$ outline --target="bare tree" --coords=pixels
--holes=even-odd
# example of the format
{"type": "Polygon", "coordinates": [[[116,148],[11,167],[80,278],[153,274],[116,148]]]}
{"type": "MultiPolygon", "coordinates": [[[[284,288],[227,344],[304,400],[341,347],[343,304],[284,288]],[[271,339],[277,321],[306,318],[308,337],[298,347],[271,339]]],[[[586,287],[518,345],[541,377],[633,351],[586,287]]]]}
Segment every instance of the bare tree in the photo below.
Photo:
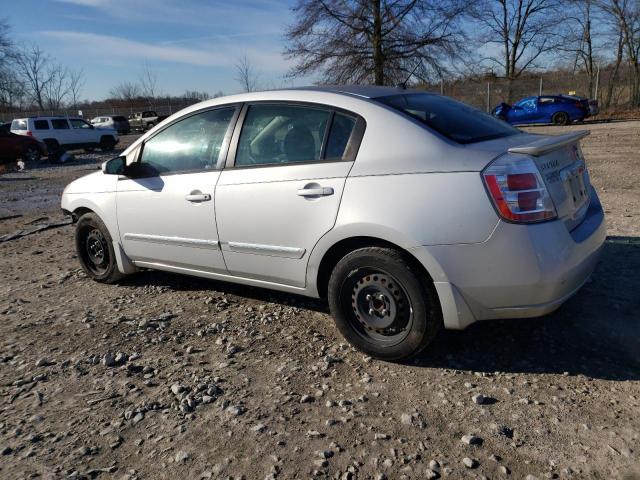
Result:
{"type": "Polygon", "coordinates": [[[0,69],[0,105],[7,107],[11,107],[20,105],[24,98],[25,93],[22,81],[17,76],[14,71],[9,68],[0,69]]]}
{"type": "Polygon", "coordinates": [[[158,94],[158,79],[157,74],[150,69],[149,65],[145,62],[143,69],[139,77],[139,83],[142,96],[146,97],[150,104],[153,104],[155,99],[158,94]]]}
{"type": "Polygon", "coordinates": [[[574,58],[573,63],[573,69],[574,73],[579,69],[584,71],[587,75],[588,81],[587,94],[591,99],[594,95],[596,75],[596,44],[594,41],[594,33],[593,22],[600,23],[597,17],[596,0],[566,0],[566,6],[569,12],[567,19],[568,24],[562,44],[559,48],[572,54],[574,58]]]}
{"type": "Polygon", "coordinates": [[[56,64],[51,64],[46,73],[47,82],[44,85],[43,93],[47,108],[53,110],[57,110],[61,108],[65,99],[69,93],[70,89],[69,82],[69,72],[67,68],[56,64]]]}
{"type": "Polygon", "coordinates": [[[478,39],[481,45],[500,48],[500,55],[490,55],[485,59],[491,64],[498,65],[503,71],[508,83],[508,102],[512,98],[512,82],[528,70],[536,67],[543,56],[557,47],[562,37],[561,32],[565,18],[558,0],[479,0],[472,10],[475,25],[478,29],[478,39]]]}
{"type": "Polygon", "coordinates": [[[15,56],[15,46],[11,38],[9,25],[5,19],[0,19],[0,70],[5,70],[3,69],[8,68],[15,56]]]}
{"type": "Polygon", "coordinates": [[[75,109],[80,101],[80,97],[84,86],[84,75],[82,70],[78,70],[69,72],[68,85],[69,83],[69,91],[70,103],[75,109]]]}
{"type": "Polygon", "coordinates": [[[640,106],[640,3],[636,0],[602,0],[599,5],[605,13],[609,16],[611,21],[616,25],[619,32],[621,44],[623,45],[627,60],[629,63],[631,73],[630,84],[630,105],[634,107],[640,106]]]}
{"type": "Polygon", "coordinates": [[[202,92],[194,90],[192,91],[187,89],[183,95],[183,98],[187,99],[191,99],[199,101],[209,100],[210,96],[207,92],[202,91],[202,92]]]}
{"type": "Polygon", "coordinates": [[[12,106],[21,100],[24,94],[24,89],[14,70],[15,54],[16,56],[15,46],[11,39],[10,28],[6,20],[0,19],[0,103],[4,106],[12,106]]]}
{"type": "Polygon", "coordinates": [[[439,77],[464,49],[465,36],[462,23],[467,2],[459,0],[299,0],[294,9],[295,23],[289,27],[286,36],[289,44],[285,51],[285,56],[298,62],[290,72],[291,76],[301,76],[321,72],[323,83],[355,83],[396,84],[404,81],[414,72],[417,79],[427,81],[434,76],[439,77]]]}
{"type": "Polygon", "coordinates": [[[37,105],[40,110],[44,110],[46,98],[45,92],[51,80],[49,67],[50,59],[48,55],[36,45],[32,44],[24,48],[16,57],[16,63],[19,75],[24,83],[26,93],[30,98],[37,105]]]}
{"type": "Polygon", "coordinates": [[[122,82],[114,87],[109,91],[109,95],[113,98],[116,99],[128,101],[141,97],[141,90],[138,84],[131,82],[122,82]]]}
{"type": "Polygon", "coordinates": [[[236,73],[236,81],[240,84],[243,91],[248,92],[254,91],[258,89],[258,83],[259,75],[251,62],[246,55],[238,60],[235,65],[236,73]]]}

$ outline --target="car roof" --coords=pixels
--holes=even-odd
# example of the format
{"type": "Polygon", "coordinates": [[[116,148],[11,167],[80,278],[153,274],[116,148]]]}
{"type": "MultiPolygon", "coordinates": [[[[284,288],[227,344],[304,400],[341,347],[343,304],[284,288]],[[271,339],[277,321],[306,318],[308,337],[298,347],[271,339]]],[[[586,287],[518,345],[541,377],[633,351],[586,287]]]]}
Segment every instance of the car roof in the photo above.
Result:
{"type": "Polygon", "coordinates": [[[324,85],[322,86],[312,86],[298,87],[287,89],[285,90],[297,90],[321,92],[345,94],[357,96],[372,99],[386,96],[410,93],[416,93],[427,94],[429,93],[421,90],[407,89],[399,87],[368,85],[324,85]]]}

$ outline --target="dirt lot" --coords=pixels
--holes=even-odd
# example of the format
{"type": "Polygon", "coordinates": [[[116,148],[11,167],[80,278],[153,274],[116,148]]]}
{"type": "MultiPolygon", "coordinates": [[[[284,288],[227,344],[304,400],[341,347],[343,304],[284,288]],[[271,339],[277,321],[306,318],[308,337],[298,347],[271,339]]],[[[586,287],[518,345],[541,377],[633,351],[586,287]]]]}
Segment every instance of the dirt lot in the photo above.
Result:
{"type": "MultiPolygon", "coordinates": [[[[557,312],[541,319],[485,322],[462,332],[445,332],[428,352],[409,364],[382,363],[354,351],[338,336],[324,304],[299,297],[157,272],[142,272],[113,287],[89,282],[76,263],[71,226],[49,229],[0,244],[0,478],[196,479],[201,478],[390,478],[640,478],[640,121],[571,127],[591,129],[592,135],[583,142],[591,173],[607,211],[609,235],[604,254],[591,282],[557,312]],[[488,399],[477,405],[472,398],[480,392],[488,399]]],[[[80,154],[75,164],[35,169],[0,177],[0,217],[12,213],[24,216],[0,221],[0,235],[59,219],[58,198],[64,185],[110,156],[80,154]]],[[[562,128],[533,128],[533,132],[562,132],[562,128]]]]}

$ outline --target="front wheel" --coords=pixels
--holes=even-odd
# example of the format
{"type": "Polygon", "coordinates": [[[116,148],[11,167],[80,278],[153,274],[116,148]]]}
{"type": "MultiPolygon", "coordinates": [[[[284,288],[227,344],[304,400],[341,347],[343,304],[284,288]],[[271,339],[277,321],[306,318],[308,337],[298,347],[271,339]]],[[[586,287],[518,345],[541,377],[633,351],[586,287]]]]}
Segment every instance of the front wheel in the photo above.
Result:
{"type": "Polygon", "coordinates": [[[408,263],[400,252],[389,248],[367,247],[350,252],[338,262],[331,275],[328,287],[328,297],[330,308],[338,329],[349,342],[360,350],[374,357],[387,360],[401,360],[418,354],[433,340],[442,328],[442,320],[438,300],[432,283],[408,263]]]}
{"type": "Polygon", "coordinates": [[[88,276],[94,280],[103,283],[112,283],[117,281],[125,276],[118,270],[113,247],[112,239],[105,225],[99,217],[93,213],[86,213],[79,218],[76,227],[75,241],[77,254],[82,267],[88,276]]]}

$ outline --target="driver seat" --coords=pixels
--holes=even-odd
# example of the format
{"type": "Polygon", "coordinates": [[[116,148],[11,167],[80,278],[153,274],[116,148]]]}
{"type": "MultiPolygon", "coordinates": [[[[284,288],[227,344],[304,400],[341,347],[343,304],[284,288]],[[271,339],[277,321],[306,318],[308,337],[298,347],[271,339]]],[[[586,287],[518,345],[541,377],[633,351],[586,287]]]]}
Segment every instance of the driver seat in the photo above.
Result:
{"type": "Polygon", "coordinates": [[[315,160],[316,147],[313,135],[307,126],[295,126],[288,131],[284,138],[283,147],[287,162],[298,162],[311,161],[315,160]]]}

